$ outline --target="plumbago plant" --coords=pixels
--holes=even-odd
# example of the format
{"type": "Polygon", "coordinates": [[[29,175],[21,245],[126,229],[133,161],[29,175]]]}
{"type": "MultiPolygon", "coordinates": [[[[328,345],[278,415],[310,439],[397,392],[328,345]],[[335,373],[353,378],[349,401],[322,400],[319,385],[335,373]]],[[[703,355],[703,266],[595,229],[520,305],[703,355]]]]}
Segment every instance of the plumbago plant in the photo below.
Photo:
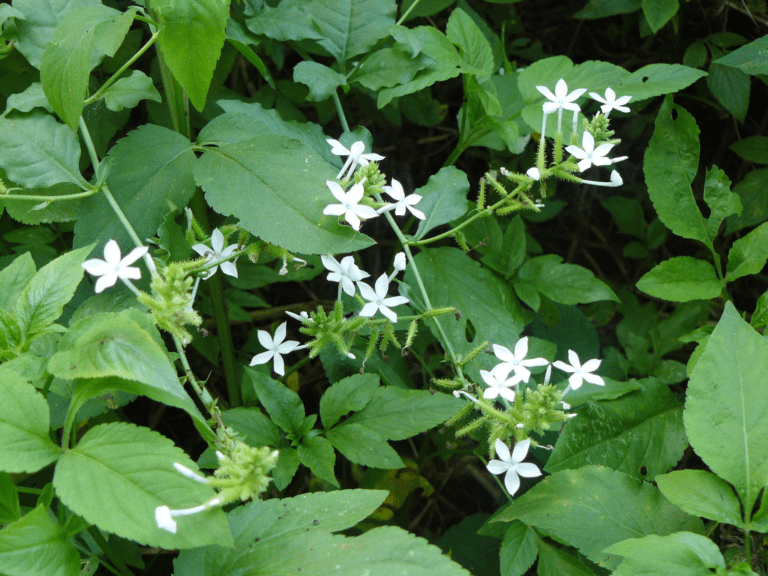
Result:
{"type": "MultiPolygon", "coordinates": [[[[768,531],[764,338],[754,331],[768,324],[765,295],[747,325],[730,300],[728,283],[760,271],[768,259],[764,224],[731,243],[725,274],[720,224],[743,209],[724,172],[714,166],[706,173],[703,198],[711,213],[703,217],[691,187],[698,168],[697,122],[671,97],[707,74],[682,63],[652,63],[632,71],[594,59],[577,65],[564,56],[521,58],[466,2],[443,12],[446,3],[384,0],[284,1],[158,0],[143,2],[19,0],[0,8],[6,108],[0,120],[0,198],[17,254],[4,255],[0,277],[0,571],[7,576],[103,574],[467,574],[478,557],[494,557],[494,573],[572,574],[719,574],[760,572],[762,543],[751,535],[768,531]],[[636,287],[651,296],[677,302],[697,301],[659,321],[630,294],[545,251],[529,230],[562,210],[561,190],[622,187],[620,121],[651,107],[657,119],[643,168],[658,222],[647,229],[630,200],[617,195],[604,201],[619,226],[639,239],[629,252],[644,259],[663,242],[663,229],[704,244],[706,257],[676,256],[649,270],[636,287]],[[432,543],[403,530],[418,487],[428,497],[463,455],[471,454],[473,472],[503,504],[457,524],[458,539],[472,540],[475,556],[425,530],[432,543]],[[439,100],[447,86],[460,92],[461,105],[447,121],[456,147],[444,155],[442,135],[417,144],[419,157],[445,156],[443,168],[418,176],[399,171],[396,129],[406,119],[424,129],[441,125],[450,106],[439,100]],[[621,313],[616,346],[600,354],[595,329],[577,304],[621,313]],[[740,533],[735,553],[709,538],[721,523],[740,533]],[[699,342],[687,366],[666,356],[687,342],[699,342]],[[703,466],[674,471],[690,443],[703,466]],[[716,326],[704,322],[711,306],[723,314],[716,326]],[[684,405],[677,384],[691,376],[684,405]],[[479,169],[454,165],[470,155],[479,169]]],[[[719,65],[759,75],[759,40],[721,58],[719,65]]],[[[730,232],[760,223],[742,219],[730,232]]],[[[654,32],[669,21],[653,16],[654,32]]]]}

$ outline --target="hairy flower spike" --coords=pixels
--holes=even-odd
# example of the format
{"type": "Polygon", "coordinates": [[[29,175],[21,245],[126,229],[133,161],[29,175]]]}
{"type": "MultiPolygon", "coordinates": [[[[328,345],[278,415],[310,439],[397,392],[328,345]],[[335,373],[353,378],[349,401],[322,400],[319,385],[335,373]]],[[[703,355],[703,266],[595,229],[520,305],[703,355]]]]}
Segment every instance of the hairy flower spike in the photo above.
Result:
{"type": "Polygon", "coordinates": [[[266,490],[271,478],[269,474],[276,464],[279,455],[277,451],[265,446],[257,448],[236,440],[234,448],[228,455],[220,454],[219,459],[219,468],[215,471],[214,476],[208,478],[208,484],[219,490],[218,498],[223,502],[227,503],[237,500],[246,501],[256,497],[266,490]]]}
{"type": "Polygon", "coordinates": [[[186,330],[186,326],[201,326],[202,320],[198,313],[191,308],[193,299],[192,292],[193,280],[187,273],[183,264],[175,262],[167,265],[164,269],[154,276],[150,285],[153,295],[138,293],[138,300],[149,308],[155,322],[160,328],[167,331],[186,345],[192,341],[192,335],[186,330]]]}

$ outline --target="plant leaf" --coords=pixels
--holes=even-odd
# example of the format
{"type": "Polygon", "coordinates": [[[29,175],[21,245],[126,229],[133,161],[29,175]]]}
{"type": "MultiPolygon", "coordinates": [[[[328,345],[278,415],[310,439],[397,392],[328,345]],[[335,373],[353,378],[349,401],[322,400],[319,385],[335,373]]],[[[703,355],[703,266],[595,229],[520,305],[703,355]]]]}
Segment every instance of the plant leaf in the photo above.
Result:
{"type": "Polygon", "coordinates": [[[678,0],[642,0],[642,10],[650,27],[654,34],[660,30],[677,12],[679,8],[679,4],[678,0]]]}
{"type": "Polygon", "coordinates": [[[312,471],[317,476],[337,487],[340,485],[334,475],[335,454],[332,444],[326,439],[319,436],[312,437],[304,437],[297,449],[297,451],[300,461],[312,471]]]}
{"type": "Polygon", "coordinates": [[[712,473],[702,470],[678,470],[666,474],[657,476],[655,480],[659,488],[666,498],[690,515],[702,517],[739,527],[742,523],[740,504],[731,487],[712,473]]]}
{"type": "Polygon", "coordinates": [[[338,72],[324,65],[314,62],[305,61],[298,64],[294,67],[293,76],[294,82],[299,82],[308,86],[309,90],[308,101],[322,102],[331,97],[339,86],[345,86],[347,83],[346,77],[338,72]]]}
{"type": "Polygon", "coordinates": [[[126,77],[119,79],[104,92],[102,94],[108,109],[114,111],[120,111],[126,108],[135,108],[141,100],[149,100],[157,102],[162,102],[162,98],[150,78],[140,71],[134,70],[126,77]]]}
{"type": "Polygon", "coordinates": [[[642,277],[637,283],[637,288],[652,296],[677,302],[685,302],[693,300],[706,300],[715,298],[721,294],[723,283],[717,278],[715,270],[709,262],[688,256],[679,256],[667,260],[656,266],[642,277]]]}
{"type": "Polygon", "coordinates": [[[304,405],[298,395],[280,382],[274,380],[267,375],[250,367],[245,369],[245,373],[252,383],[258,397],[260,401],[267,411],[272,421],[286,432],[291,433],[298,437],[304,421],[305,415],[304,405]]]}
{"type": "Polygon", "coordinates": [[[34,261],[28,251],[13,260],[10,264],[0,271],[0,285],[4,287],[0,294],[0,307],[7,312],[11,311],[19,297],[36,273],[36,269],[34,261]]]}
{"type": "Polygon", "coordinates": [[[729,282],[741,277],[759,273],[764,267],[768,258],[768,223],[764,223],[734,242],[729,252],[726,277],[726,281],[729,282]]]}
{"type": "Polygon", "coordinates": [[[649,535],[643,538],[633,539],[618,543],[610,547],[607,552],[625,556],[625,560],[613,574],[617,576],[640,576],[650,574],[674,574],[680,576],[705,576],[725,571],[725,561],[716,544],[704,536],[688,532],[680,532],[664,536],[649,535]]]}
{"type": "Polygon", "coordinates": [[[426,219],[420,222],[414,238],[421,239],[431,230],[441,225],[446,224],[464,215],[467,211],[467,194],[469,190],[469,184],[467,176],[464,172],[454,167],[442,167],[438,172],[429,178],[427,184],[416,190],[415,194],[421,195],[422,199],[417,207],[426,214],[426,219]]]}
{"type": "Polygon", "coordinates": [[[326,433],[328,439],[334,447],[352,462],[366,466],[382,469],[396,469],[404,467],[404,463],[396,452],[381,435],[362,425],[353,423],[335,427],[326,433]]]}
{"type": "Polygon", "coordinates": [[[555,255],[547,255],[533,258],[524,263],[518,272],[519,279],[533,286],[540,292],[552,300],[563,304],[572,305],[607,300],[620,301],[614,293],[606,284],[595,278],[593,273],[587,269],[577,265],[562,263],[562,257],[555,255]]]}
{"type": "Polygon", "coordinates": [[[362,410],[370,401],[379,385],[379,376],[372,374],[358,374],[343,379],[333,384],[323,395],[320,401],[320,414],[323,425],[326,430],[334,426],[341,417],[352,411],[362,410]]]}
{"type": "Polygon", "coordinates": [[[768,74],[768,56],[765,51],[768,47],[768,34],[714,61],[713,63],[735,68],[745,73],[752,75],[768,74]]]}

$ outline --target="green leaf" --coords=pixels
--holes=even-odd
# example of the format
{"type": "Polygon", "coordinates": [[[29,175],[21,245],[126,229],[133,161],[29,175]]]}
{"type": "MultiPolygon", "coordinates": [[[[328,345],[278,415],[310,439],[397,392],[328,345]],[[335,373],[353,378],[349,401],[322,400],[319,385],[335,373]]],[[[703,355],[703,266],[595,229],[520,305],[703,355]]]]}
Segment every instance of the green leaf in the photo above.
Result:
{"type": "Polygon", "coordinates": [[[0,472],[0,525],[4,524],[8,524],[19,519],[21,515],[18,496],[15,484],[12,477],[8,473],[0,472]]]}
{"type": "Polygon", "coordinates": [[[756,329],[758,329],[768,325],[768,292],[765,292],[758,298],[755,309],[750,320],[750,324],[756,329]]]}
{"type": "Polygon", "coordinates": [[[325,49],[341,64],[352,58],[368,51],[382,38],[388,36],[390,27],[395,24],[396,5],[394,0],[314,0],[303,8],[309,12],[322,33],[322,38],[317,41],[325,49]]]}
{"type": "Polygon", "coordinates": [[[693,300],[706,300],[718,297],[723,289],[723,283],[717,278],[715,270],[709,262],[688,256],[681,256],[669,259],[656,266],[642,277],[637,283],[638,289],[654,297],[677,302],[685,302],[693,300]]]}
{"type": "Polygon", "coordinates": [[[341,227],[336,217],[323,215],[323,209],[335,200],[326,186],[326,181],[335,179],[335,171],[301,142],[279,135],[264,135],[257,139],[225,145],[205,152],[195,165],[195,178],[206,194],[206,199],[212,208],[223,215],[235,215],[245,229],[265,240],[291,251],[309,254],[333,253],[356,251],[371,245],[373,241],[349,227],[341,227]]]}
{"type": "Polygon", "coordinates": [[[625,14],[635,12],[641,8],[641,0],[589,0],[585,7],[572,16],[579,19],[596,19],[603,18],[619,14],[625,14]]]}
{"type": "Polygon", "coordinates": [[[226,426],[233,428],[237,434],[241,436],[244,442],[254,447],[269,446],[277,447],[280,446],[280,434],[277,427],[268,416],[255,409],[249,408],[235,408],[222,412],[222,420],[226,426]]]}
{"type": "Polygon", "coordinates": [[[606,552],[625,556],[624,562],[612,573],[618,576],[642,576],[650,574],[674,574],[678,576],[709,576],[715,572],[719,574],[725,571],[725,561],[716,544],[704,536],[688,532],[680,532],[664,536],[649,535],[643,538],[631,539],[611,546],[606,552]]]}
{"type": "Polygon", "coordinates": [[[303,438],[297,450],[300,461],[312,471],[317,476],[337,487],[339,486],[334,474],[335,454],[332,444],[325,438],[318,436],[303,438]]]}
{"type": "Polygon", "coordinates": [[[362,410],[354,414],[336,429],[340,429],[347,425],[358,424],[389,440],[403,440],[430,429],[444,422],[456,413],[462,404],[449,394],[433,394],[428,391],[414,390],[407,390],[391,387],[379,387],[371,400],[362,410]]]}
{"type": "Polygon", "coordinates": [[[198,468],[182,450],[175,446],[172,441],[151,430],[126,423],[111,423],[93,428],[86,433],[76,447],[65,452],[58,461],[53,481],[58,496],[67,507],[90,523],[104,530],[145,545],[161,547],[166,549],[189,548],[211,544],[230,547],[233,543],[221,508],[213,507],[199,513],[177,518],[178,528],[176,535],[158,528],[155,521],[155,508],[165,505],[172,509],[181,509],[197,506],[212,499],[216,492],[209,486],[181,475],[172,464],[179,463],[194,471],[198,468]]]}
{"type": "MultiPolygon", "coordinates": [[[[72,130],[77,131],[79,119],[82,113],[84,101],[86,97],[93,53],[97,40],[98,28],[106,28],[117,37],[117,50],[133,20],[134,10],[122,13],[115,9],[100,5],[80,9],[67,15],[61,22],[54,32],[42,55],[40,70],[41,81],[48,101],[59,116],[72,130]]],[[[113,51],[109,56],[115,56],[113,51]]]]}
{"type": "Polygon", "coordinates": [[[326,66],[315,62],[306,61],[298,63],[294,68],[294,72],[293,76],[294,82],[299,82],[308,86],[309,90],[308,101],[322,102],[331,97],[339,86],[345,86],[347,81],[345,76],[326,66]]]}
{"type": "Polygon", "coordinates": [[[154,86],[152,80],[141,71],[134,70],[126,77],[120,79],[112,85],[105,91],[102,94],[108,109],[114,111],[120,111],[126,108],[135,108],[141,100],[151,100],[157,102],[162,102],[162,98],[154,86]]]}
{"type": "Polygon", "coordinates": [[[341,417],[352,411],[362,410],[372,398],[379,384],[379,377],[373,374],[358,374],[340,380],[327,389],[320,401],[320,414],[323,425],[326,430],[334,426],[341,417]]]}
{"type": "Polygon", "coordinates": [[[302,427],[305,416],[304,406],[298,395],[283,384],[274,380],[267,375],[251,368],[246,368],[245,373],[252,383],[260,401],[269,414],[273,422],[286,432],[297,436],[302,427]]]}
{"type": "Polygon", "coordinates": [[[620,301],[610,288],[601,281],[595,278],[592,272],[580,266],[571,264],[562,264],[562,257],[555,255],[547,255],[530,259],[519,269],[518,274],[519,279],[533,286],[540,292],[555,302],[571,305],[607,300],[620,301]]]}
{"type": "Polygon", "coordinates": [[[12,473],[35,472],[55,461],[59,455],[59,448],[49,439],[49,409],[45,400],[32,385],[24,381],[13,372],[3,368],[0,379],[0,435],[3,439],[0,449],[0,470],[12,473]]]}
{"type": "Polygon", "coordinates": [[[497,521],[520,520],[574,546],[591,561],[610,569],[618,564],[618,558],[603,553],[604,548],[628,538],[636,538],[651,534],[665,535],[682,530],[703,532],[701,521],[682,512],[666,500],[655,487],[625,474],[607,468],[588,466],[575,470],[560,471],[546,478],[513,502],[497,517],[497,521]]]}
{"type": "Polygon", "coordinates": [[[710,67],[707,79],[707,84],[715,97],[738,121],[744,123],[749,104],[751,78],[747,74],[737,69],[713,63],[710,67]]]}
{"type": "Polygon", "coordinates": [[[678,64],[648,64],[623,79],[618,88],[615,88],[617,95],[631,95],[634,102],[665,94],[677,92],[689,86],[707,74],[702,71],[691,67],[678,64]]]}
{"type": "Polygon", "coordinates": [[[768,204],[764,200],[764,192],[768,183],[768,169],[760,169],[749,172],[734,188],[734,192],[739,196],[742,207],[742,216],[730,216],[726,222],[726,235],[761,223],[768,220],[768,204]]]}
{"type": "Polygon", "coordinates": [[[731,487],[715,475],[703,470],[680,470],[657,476],[655,480],[663,495],[674,504],[678,506],[685,512],[694,516],[698,516],[739,527],[742,523],[740,504],[731,487]]]}
{"type": "Polygon", "coordinates": [[[768,223],[764,223],[743,237],[734,242],[729,252],[726,277],[726,283],[741,277],[759,273],[764,267],[768,258],[768,223]]]}
{"type": "Polygon", "coordinates": [[[677,401],[667,387],[654,378],[637,381],[643,388],[615,400],[604,402],[590,402],[579,407],[577,418],[569,422],[559,437],[545,468],[550,473],[566,469],[573,469],[588,465],[603,465],[639,478],[652,478],[671,469],[680,460],[687,445],[686,437],[682,419],[682,404],[677,401]]]}
{"type": "Polygon", "coordinates": [[[415,194],[421,195],[422,199],[417,207],[426,214],[426,219],[420,222],[414,238],[421,239],[430,231],[438,226],[448,223],[464,215],[467,211],[467,194],[469,190],[469,184],[467,176],[464,172],[454,167],[442,167],[438,172],[430,177],[427,184],[416,190],[415,194]]]}
{"type": "Polygon", "coordinates": [[[727,175],[714,164],[706,173],[704,189],[704,199],[710,209],[710,215],[706,222],[706,230],[709,238],[714,239],[717,235],[720,225],[725,218],[734,214],[740,214],[743,209],[738,195],[730,191],[731,182],[727,175]]]}
{"type": "Polygon", "coordinates": [[[768,371],[768,343],[741,318],[731,302],[727,302],[723,313],[692,373],[688,385],[684,421],[689,440],[694,449],[715,474],[735,486],[747,512],[751,511],[759,492],[768,482],[768,396],[764,393],[768,371]]]}
{"type": "Polygon", "coordinates": [[[558,548],[547,543],[540,537],[535,540],[538,551],[539,560],[537,568],[537,576],[594,576],[594,573],[582,562],[577,558],[558,548]]]}
{"type": "Polygon", "coordinates": [[[650,27],[654,34],[660,30],[677,12],[679,8],[679,4],[678,0],[642,0],[642,10],[650,27]]]}
{"type": "MultiPolygon", "coordinates": [[[[5,207],[9,215],[16,220],[28,225],[36,225],[42,223],[76,221],[81,201],[80,199],[55,201],[40,203],[34,201],[18,200],[4,200],[0,199],[0,204],[5,207]]],[[[82,191],[79,186],[71,183],[61,183],[47,188],[31,190],[18,189],[13,191],[14,195],[24,196],[28,195],[57,196],[76,194],[82,191]]]]}
{"type": "Polygon", "coordinates": [[[62,182],[67,182],[82,186],[85,182],[79,171],[80,145],[77,135],[64,125],[60,124],[52,117],[39,111],[11,118],[0,116],[0,167],[15,184],[28,188],[46,188],[62,182]]]}
{"type": "Polygon", "coordinates": [[[20,112],[28,112],[38,107],[43,108],[49,112],[53,112],[53,108],[50,105],[46,97],[41,82],[34,82],[25,90],[21,93],[14,94],[8,97],[6,107],[6,113],[12,110],[16,110],[20,112]]]}
{"type": "Polygon", "coordinates": [[[424,54],[413,56],[403,44],[397,44],[392,48],[384,48],[376,51],[368,58],[358,74],[352,77],[352,81],[358,82],[370,90],[376,91],[386,88],[402,85],[410,82],[419,71],[427,67],[434,62],[431,58],[424,54]]]}
{"type": "Polygon", "coordinates": [[[80,556],[76,548],[67,541],[67,537],[50,511],[45,507],[39,505],[19,520],[0,530],[0,563],[5,576],[72,576],[80,572],[80,556]]]}
{"type": "Polygon", "coordinates": [[[153,13],[160,25],[158,41],[163,57],[174,77],[188,94],[191,102],[199,111],[203,110],[215,68],[224,44],[226,23],[229,16],[229,0],[154,0],[152,5],[153,13]]]}
{"type": "Polygon", "coordinates": [[[300,465],[300,461],[295,449],[289,447],[285,447],[280,449],[278,460],[276,466],[272,471],[272,475],[276,488],[282,491],[289,485],[300,465]]]}
{"type": "Polygon", "coordinates": [[[28,337],[44,329],[54,322],[62,313],[64,305],[68,303],[73,296],[78,285],[83,277],[84,271],[81,266],[92,249],[92,245],[66,253],[52,261],[38,271],[18,299],[15,305],[15,313],[22,333],[28,337]]]}
{"type": "Polygon", "coordinates": [[[366,466],[382,469],[396,469],[404,467],[404,463],[396,452],[381,435],[360,424],[353,423],[335,427],[326,433],[328,439],[334,447],[352,462],[366,466]]]}
{"type": "Polygon", "coordinates": [[[60,342],[58,352],[51,357],[47,368],[50,373],[65,380],[80,379],[77,384],[77,397],[87,398],[116,385],[113,379],[108,382],[89,380],[115,377],[127,380],[118,387],[129,393],[144,395],[159,402],[185,410],[194,419],[202,424],[205,420],[178,380],[177,374],[166,353],[150,334],[135,321],[136,316],[146,316],[136,311],[128,310],[119,313],[107,313],[90,316],[74,324],[60,342]]]}
{"type": "Polygon", "coordinates": [[[491,74],[494,70],[494,61],[491,47],[478,26],[464,10],[457,8],[452,11],[446,27],[446,35],[450,41],[459,46],[461,50],[461,57],[466,67],[473,70],[472,74],[481,75],[491,74]]]}
{"type": "MultiPolygon", "coordinates": [[[[169,202],[178,207],[185,207],[195,190],[193,168],[196,158],[189,141],[174,131],[147,123],[118,142],[110,151],[111,168],[107,183],[115,199],[141,240],[154,236],[169,210],[169,202]]],[[[110,239],[114,239],[126,252],[133,243],[104,195],[99,193],[83,202],[78,220],[75,226],[75,247],[97,242],[100,249],[110,239]]]]}
{"type": "Polygon", "coordinates": [[[86,7],[101,6],[99,0],[73,0],[69,1],[55,0],[16,0],[13,4],[14,8],[23,14],[24,18],[15,20],[18,50],[24,55],[32,66],[39,69],[44,50],[58,25],[68,14],[86,7]]]}
{"type": "Polygon", "coordinates": [[[503,576],[523,576],[537,558],[538,553],[535,534],[528,526],[519,521],[515,521],[507,528],[502,541],[500,555],[500,571],[503,576]]]}
{"type": "Polygon", "coordinates": [[[0,285],[4,287],[0,294],[0,308],[6,311],[11,311],[19,297],[36,273],[36,269],[34,261],[29,252],[25,253],[17,257],[7,266],[0,273],[0,285]]]}
{"type": "Polygon", "coordinates": [[[728,148],[742,158],[750,162],[761,164],[768,164],[768,136],[757,135],[739,140],[730,145],[728,148]]]}
{"type": "Polygon", "coordinates": [[[749,75],[759,75],[768,73],[768,54],[765,52],[768,47],[768,34],[714,61],[713,63],[730,67],[735,68],[749,75]]]}

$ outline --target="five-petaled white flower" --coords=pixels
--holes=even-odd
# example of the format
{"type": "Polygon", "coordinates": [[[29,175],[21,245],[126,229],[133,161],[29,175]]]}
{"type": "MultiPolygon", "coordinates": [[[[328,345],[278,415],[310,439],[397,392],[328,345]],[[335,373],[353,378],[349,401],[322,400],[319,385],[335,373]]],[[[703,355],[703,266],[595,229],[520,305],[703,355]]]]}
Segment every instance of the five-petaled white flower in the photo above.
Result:
{"type": "Polygon", "coordinates": [[[517,342],[513,354],[508,348],[494,344],[493,349],[497,358],[510,367],[510,368],[520,380],[527,383],[531,375],[530,371],[527,367],[543,366],[550,363],[544,358],[534,358],[526,360],[525,358],[528,352],[528,337],[524,337],[517,342]]]}
{"type": "Polygon", "coordinates": [[[561,370],[572,374],[569,378],[569,388],[575,390],[581,387],[584,381],[593,384],[603,386],[605,385],[603,378],[593,373],[601,365],[601,360],[597,359],[591,359],[582,365],[576,352],[570,349],[568,353],[569,357],[570,365],[560,361],[556,361],[552,364],[557,368],[561,370]]]}
{"type": "MultiPolygon", "coordinates": [[[[225,259],[232,255],[238,248],[237,244],[233,244],[225,248],[224,243],[225,239],[219,229],[215,229],[211,236],[211,247],[201,244],[195,244],[192,249],[210,262],[225,259]]],[[[237,270],[234,262],[230,261],[226,261],[214,266],[206,271],[202,279],[208,279],[220,268],[223,273],[238,278],[237,270]]]]}
{"type": "Polygon", "coordinates": [[[493,459],[488,463],[487,468],[492,474],[501,474],[506,473],[504,481],[506,487],[510,495],[514,495],[520,487],[520,476],[528,478],[540,476],[542,474],[539,468],[535,464],[522,462],[527,455],[530,445],[530,440],[526,439],[516,444],[511,455],[507,446],[498,438],[495,443],[495,451],[500,460],[493,459]]]}
{"type": "Polygon", "coordinates": [[[605,94],[605,98],[594,92],[589,93],[590,97],[602,103],[601,110],[607,118],[611,110],[616,110],[627,113],[631,110],[625,106],[630,100],[632,96],[624,96],[617,98],[615,93],[611,88],[607,88],[605,94]]]}
{"type": "Polygon", "coordinates": [[[348,150],[347,148],[337,140],[333,139],[327,139],[327,141],[332,147],[331,153],[338,156],[348,156],[341,170],[337,176],[337,179],[342,179],[351,176],[354,172],[358,164],[365,167],[371,161],[379,161],[384,159],[384,157],[374,153],[365,154],[365,144],[361,141],[354,142],[348,150]],[[345,172],[348,172],[346,176],[343,176],[345,172]]]}
{"type": "Polygon", "coordinates": [[[266,363],[274,357],[274,371],[281,376],[285,374],[284,367],[284,362],[281,355],[289,353],[299,348],[299,342],[291,340],[285,342],[286,332],[286,321],[276,329],[274,339],[265,330],[259,330],[257,334],[259,341],[266,351],[254,356],[250,362],[250,366],[266,363]]]}
{"type": "Polygon", "coordinates": [[[559,110],[567,109],[576,112],[580,111],[580,107],[575,102],[587,89],[576,89],[569,93],[566,82],[561,78],[556,85],[554,95],[546,86],[536,86],[537,90],[546,97],[550,101],[543,104],[543,110],[545,114],[549,114],[559,110]]]}
{"type": "Polygon", "coordinates": [[[354,296],[355,292],[355,283],[370,276],[370,274],[361,270],[355,265],[353,256],[346,256],[339,262],[331,256],[322,255],[321,259],[325,268],[330,271],[327,280],[333,282],[340,282],[342,288],[349,296],[354,296]]]}
{"type": "Polygon", "coordinates": [[[392,186],[383,186],[383,191],[397,202],[394,204],[389,204],[379,209],[379,213],[387,211],[394,210],[397,216],[402,216],[406,214],[406,209],[417,218],[424,221],[427,218],[423,212],[413,207],[422,200],[422,196],[417,194],[413,194],[406,196],[400,182],[393,178],[391,182],[392,186]]]}
{"type": "Polygon", "coordinates": [[[385,273],[380,276],[376,281],[375,286],[375,290],[365,283],[359,281],[358,286],[363,298],[368,301],[358,315],[365,317],[372,317],[379,311],[392,322],[397,322],[397,314],[389,308],[392,306],[398,306],[409,302],[408,298],[401,296],[386,297],[389,287],[389,279],[385,273]]]}
{"type": "Polygon", "coordinates": [[[613,161],[606,156],[614,146],[614,144],[604,143],[595,148],[595,141],[593,135],[585,130],[582,137],[582,146],[580,147],[573,145],[568,146],[564,149],[581,161],[578,162],[579,171],[582,172],[593,165],[600,166],[610,165],[613,161]]]}
{"type": "Polygon", "coordinates": [[[483,397],[487,399],[494,399],[500,396],[508,401],[513,402],[515,398],[515,393],[511,388],[515,386],[521,379],[518,375],[508,378],[509,374],[512,370],[511,365],[502,363],[496,366],[490,371],[480,370],[480,375],[484,381],[489,386],[483,392],[483,397]]]}
{"type": "Polygon", "coordinates": [[[330,204],[325,207],[322,214],[339,216],[343,215],[346,221],[351,225],[354,230],[359,231],[360,225],[360,221],[376,217],[378,214],[372,207],[358,204],[364,195],[364,189],[363,182],[353,185],[346,193],[338,183],[330,181],[325,182],[334,196],[341,204],[330,204]]]}
{"type": "Polygon", "coordinates": [[[95,293],[99,293],[115,284],[118,278],[122,280],[131,287],[130,280],[137,280],[141,278],[140,268],[129,266],[147,253],[148,247],[144,246],[135,248],[122,259],[119,246],[115,240],[111,239],[106,244],[104,248],[104,260],[96,258],[90,259],[82,263],[82,267],[91,275],[100,276],[95,285],[95,293]]]}

